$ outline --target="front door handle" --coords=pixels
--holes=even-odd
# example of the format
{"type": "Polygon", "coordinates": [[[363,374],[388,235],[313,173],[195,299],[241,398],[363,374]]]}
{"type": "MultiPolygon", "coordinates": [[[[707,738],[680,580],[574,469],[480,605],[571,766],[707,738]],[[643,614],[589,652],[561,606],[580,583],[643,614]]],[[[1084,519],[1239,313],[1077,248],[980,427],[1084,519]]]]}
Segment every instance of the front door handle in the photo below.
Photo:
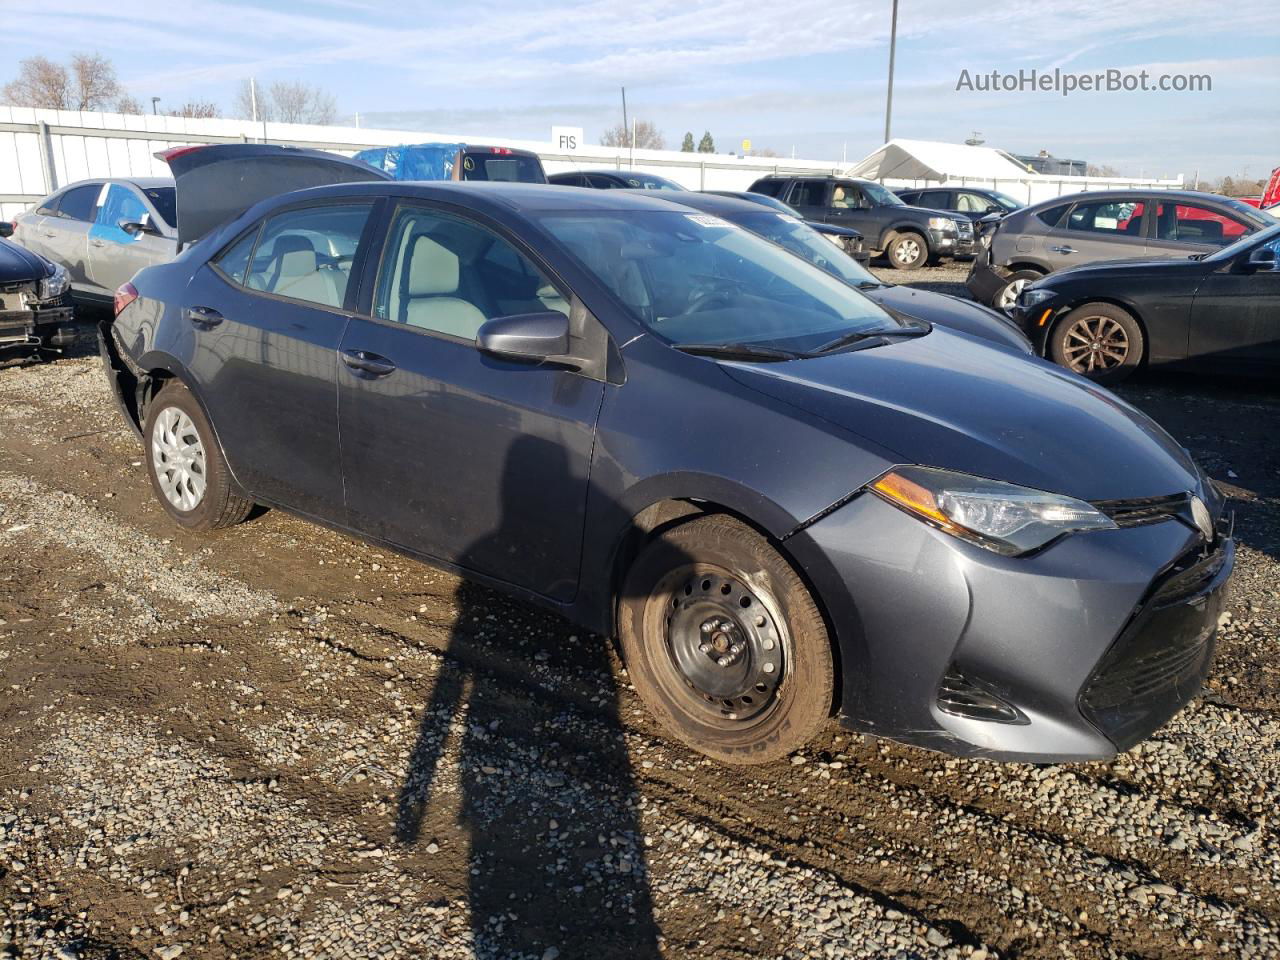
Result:
{"type": "Polygon", "coordinates": [[[387,376],[396,370],[396,365],[390,360],[380,355],[366,351],[350,349],[342,351],[341,358],[345,365],[360,375],[371,378],[387,376]]]}
{"type": "Polygon", "coordinates": [[[1058,246],[1053,246],[1049,247],[1049,251],[1063,254],[1073,254],[1078,251],[1076,249],[1068,245],[1060,245],[1058,246]]]}
{"type": "Polygon", "coordinates": [[[205,330],[212,329],[223,322],[225,318],[215,309],[204,306],[195,306],[184,309],[184,317],[198,329],[205,330]]]}

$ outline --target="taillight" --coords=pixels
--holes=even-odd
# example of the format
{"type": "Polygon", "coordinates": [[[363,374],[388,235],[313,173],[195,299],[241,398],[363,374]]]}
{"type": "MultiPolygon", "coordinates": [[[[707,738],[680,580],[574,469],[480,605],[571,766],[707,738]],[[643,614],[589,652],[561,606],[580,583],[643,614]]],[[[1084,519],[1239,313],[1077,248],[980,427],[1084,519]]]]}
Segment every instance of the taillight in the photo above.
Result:
{"type": "Polygon", "coordinates": [[[181,146],[155,152],[153,156],[167,163],[185,154],[199,150],[204,148],[208,144],[196,144],[198,145],[181,146]]]}
{"type": "Polygon", "coordinates": [[[139,292],[131,282],[126,282],[117,289],[114,295],[114,314],[118,317],[126,307],[139,298],[139,292]]]}

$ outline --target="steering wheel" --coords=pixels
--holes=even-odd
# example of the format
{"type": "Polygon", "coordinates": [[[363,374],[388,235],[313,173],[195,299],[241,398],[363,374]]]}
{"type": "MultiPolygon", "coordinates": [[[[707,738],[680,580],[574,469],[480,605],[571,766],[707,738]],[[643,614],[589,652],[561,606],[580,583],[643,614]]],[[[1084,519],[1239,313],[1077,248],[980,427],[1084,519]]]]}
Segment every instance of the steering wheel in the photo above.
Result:
{"type": "Polygon", "coordinates": [[[686,314],[692,314],[711,309],[732,307],[731,298],[726,292],[720,289],[709,289],[695,295],[685,311],[686,314]]]}

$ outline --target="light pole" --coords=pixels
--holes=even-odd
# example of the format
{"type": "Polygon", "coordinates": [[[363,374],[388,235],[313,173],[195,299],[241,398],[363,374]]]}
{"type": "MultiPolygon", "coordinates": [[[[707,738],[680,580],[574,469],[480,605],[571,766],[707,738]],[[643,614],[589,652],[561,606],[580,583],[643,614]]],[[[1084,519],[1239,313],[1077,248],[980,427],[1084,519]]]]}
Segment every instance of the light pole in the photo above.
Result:
{"type": "Polygon", "coordinates": [[[150,97],[152,103],[153,111],[153,115],[158,114],[157,105],[161,98],[157,96],[150,97]]]}
{"type": "Polygon", "coordinates": [[[898,14],[898,0],[893,0],[892,8],[891,35],[889,58],[887,94],[885,122],[884,142],[888,143],[890,139],[894,73],[896,42],[896,30],[898,14]]]}

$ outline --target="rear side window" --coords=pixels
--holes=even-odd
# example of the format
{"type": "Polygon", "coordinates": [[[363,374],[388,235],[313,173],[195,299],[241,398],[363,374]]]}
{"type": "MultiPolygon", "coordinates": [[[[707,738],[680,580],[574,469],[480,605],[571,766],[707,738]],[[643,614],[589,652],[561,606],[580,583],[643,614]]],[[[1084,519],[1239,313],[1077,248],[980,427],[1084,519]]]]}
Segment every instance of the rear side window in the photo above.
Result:
{"type": "Polygon", "coordinates": [[[758,181],[751,186],[750,191],[770,196],[777,197],[786,181],[779,180],[763,179],[758,181]]]}
{"type": "Polygon", "coordinates": [[[1101,200],[1077,203],[1068,216],[1066,226],[1068,230],[1107,234],[1114,236],[1126,236],[1141,237],[1144,204],[1140,201],[1101,200]]]}
{"type": "Polygon", "coordinates": [[[215,264],[222,273],[239,284],[245,284],[248,267],[255,243],[260,232],[260,228],[255,228],[244,235],[236,241],[229,247],[215,260],[215,264]]]}
{"type": "Polygon", "coordinates": [[[926,191],[918,195],[914,204],[923,207],[937,209],[949,209],[950,201],[950,195],[948,191],[926,191]]]}
{"type": "Polygon", "coordinates": [[[58,206],[59,215],[65,218],[83,221],[94,221],[98,195],[101,191],[101,184],[88,184],[70,189],[63,194],[58,206]]]}
{"type": "Polygon", "coordinates": [[[371,210],[370,203],[325,205],[291,210],[272,217],[265,222],[244,282],[248,288],[332,308],[343,307],[358,244],[371,210]]]}
{"type": "Polygon", "coordinates": [[[1061,222],[1066,211],[1070,205],[1068,204],[1060,204],[1035,213],[1037,217],[1046,225],[1052,227],[1057,226],[1061,222]]]}
{"type": "Polygon", "coordinates": [[[793,206],[826,206],[827,181],[812,180],[810,181],[799,181],[793,186],[787,201],[793,206]]]}

